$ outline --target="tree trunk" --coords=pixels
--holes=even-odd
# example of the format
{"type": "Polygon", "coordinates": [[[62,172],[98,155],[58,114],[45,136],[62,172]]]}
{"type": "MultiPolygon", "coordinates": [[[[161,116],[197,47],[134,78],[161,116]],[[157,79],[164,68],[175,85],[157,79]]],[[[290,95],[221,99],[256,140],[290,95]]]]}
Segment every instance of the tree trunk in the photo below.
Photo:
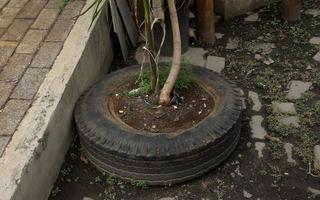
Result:
{"type": "Polygon", "coordinates": [[[171,93],[174,87],[178,74],[180,70],[181,54],[181,38],[180,34],[179,25],[176,8],[174,0],[167,0],[168,5],[169,9],[171,25],[172,26],[173,40],[173,46],[174,50],[173,53],[173,57],[171,69],[168,77],[161,91],[159,102],[160,105],[167,105],[170,103],[171,97],[171,93]]]}
{"type": "Polygon", "coordinates": [[[199,40],[204,43],[211,45],[215,42],[215,36],[214,17],[214,1],[212,0],[196,0],[197,14],[198,34],[199,40]]]}
{"type": "Polygon", "coordinates": [[[147,42],[146,40],[147,45],[150,63],[150,79],[153,93],[154,92],[158,92],[158,70],[157,65],[155,61],[155,56],[156,58],[155,52],[154,37],[151,26],[152,22],[151,21],[151,17],[149,0],[144,0],[144,7],[145,19],[145,23],[147,42]]]}
{"type": "Polygon", "coordinates": [[[301,0],[283,0],[282,16],[283,18],[284,19],[288,21],[296,21],[300,19],[301,15],[300,11],[301,9],[301,0]]]}

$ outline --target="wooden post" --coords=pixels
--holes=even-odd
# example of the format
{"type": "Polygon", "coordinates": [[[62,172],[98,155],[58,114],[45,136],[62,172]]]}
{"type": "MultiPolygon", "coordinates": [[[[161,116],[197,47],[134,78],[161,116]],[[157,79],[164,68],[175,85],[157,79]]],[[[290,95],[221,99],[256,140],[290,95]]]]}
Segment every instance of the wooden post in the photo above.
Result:
{"type": "Polygon", "coordinates": [[[301,15],[300,11],[301,9],[301,0],[283,0],[282,16],[284,20],[291,21],[296,21],[300,19],[301,15]]]}
{"type": "Polygon", "coordinates": [[[215,41],[215,36],[214,17],[214,1],[212,0],[196,0],[197,14],[198,35],[200,41],[207,44],[212,45],[215,41]]]}

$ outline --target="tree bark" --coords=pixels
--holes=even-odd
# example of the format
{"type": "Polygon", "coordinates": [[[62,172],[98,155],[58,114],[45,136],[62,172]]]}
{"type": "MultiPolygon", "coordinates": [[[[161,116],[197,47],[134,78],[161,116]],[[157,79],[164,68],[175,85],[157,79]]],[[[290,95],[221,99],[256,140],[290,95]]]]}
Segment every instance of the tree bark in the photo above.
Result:
{"type": "Polygon", "coordinates": [[[301,15],[300,11],[301,9],[301,0],[283,0],[282,16],[283,18],[284,19],[288,21],[296,21],[300,19],[301,15]]]}
{"type": "Polygon", "coordinates": [[[204,43],[211,45],[215,42],[215,36],[214,17],[214,1],[212,0],[196,0],[197,14],[198,34],[199,40],[204,43]]]}
{"type": "Polygon", "coordinates": [[[159,104],[162,105],[167,105],[170,103],[171,97],[171,93],[173,89],[178,75],[180,70],[181,56],[181,38],[180,34],[179,25],[176,8],[174,0],[167,0],[168,5],[169,9],[171,25],[172,26],[173,40],[173,49],[174,47],[173,53],[173,57],[171,69],[168,77],[161,91],[159,100],[159,104]]]}
{"type": "Polygon", "coordinates": [[[144,0],[144,7],[145,19],[145,23],[147,42],[146,40],[147,45],[150,63],[150,79],[153,93],[158,91],[158,70],[157,65],[155,61],[156,54],[154,41],[154,37],[151,26],[152,22],[151,21],[151,17],[149,0],[144,0]]]}

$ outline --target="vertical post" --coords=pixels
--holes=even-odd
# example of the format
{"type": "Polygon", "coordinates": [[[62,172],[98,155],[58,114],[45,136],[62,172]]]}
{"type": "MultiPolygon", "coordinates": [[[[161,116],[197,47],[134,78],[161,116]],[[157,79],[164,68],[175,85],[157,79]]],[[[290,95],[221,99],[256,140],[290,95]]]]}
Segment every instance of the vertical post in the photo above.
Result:
{"type": "Polygon", "coordinates": [[[291,21],[296,21],[300,19],[301,15],[300,11],[301,9],[301,0],[283,0],[282,16],[284,20],[291,21]]]}
{"type": "Polygon", "coordinates": [[[214,43],[215,41],[215,36],[214,17],[214,1],[212,0],[196,0],[197,14],[198,35],[200,41],[210,45],[214,43]]]}

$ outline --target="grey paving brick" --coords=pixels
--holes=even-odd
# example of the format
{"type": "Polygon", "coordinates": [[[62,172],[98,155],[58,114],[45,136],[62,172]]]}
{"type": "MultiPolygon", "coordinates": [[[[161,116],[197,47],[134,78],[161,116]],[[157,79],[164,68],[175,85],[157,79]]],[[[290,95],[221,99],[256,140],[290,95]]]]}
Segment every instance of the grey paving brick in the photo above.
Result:
{"type": "Polygon", "coordinates": [[[2,28],[0,28],[0,37],[5,33],[6,29],[2,28]]]}
{"type": "Polygon", "coordinates": [[[5,34],[3,35],[1,39],[4,40],[18,41],[22,39],[23,36],[30,26],[32,24],[33,20],[23,19],[15,19],[11,25],[7,30],[5,34]]]}
{"type": "Polygon", "coordinates": [[[63,4],[63,1],[59,0],[49,0],[49,1],[45,7],[46,8],[61,8],[63,4]]]}
{"type": "Polygon", "coordinates": [[[1,41],[0,42],[0,67],[5,65],[9,58],[13,53],[17,45],[17,42],[1,41]]]}
{"type": "Polygon", "coordinates": [[[4,7],[9,0],[0,0],[0,10],[4,7]]]}
{"type": "Polygon", "coordinates": [[[16,50],[17,53],[21,53],[32,54],[37,50],[40,44],[46,35],[47,31],[45,30],[32,30],[32,29],[28,31],[22,41],[19,45],[16,50]]]}
{"type": "Polygon", "coordinates": [[[2,136],[4,137],[0,137],[0,158],[1,158],[4,152],[6,147],[8,144],[10,140],[10,136],[2,136]]]}
{"type": "Polygon", "coordinates": [[[27,100],[17,100],[13,99],[9,101],[8,101],[6,105],[0,114],[0,136],[8,135],[12,135],[18,126],[24,115],[29,107],[31,103],[31,101],[27,100]]]}
{"type": "Polygon", "coordinates": [[[0,109],[2,108],[8,99],[15,85],[13,84],[15,83],[1,82],[0,83],[0,109]]]}
{"type": "Polygon", "coordinates": [[[36,20],[35,21],[31,28],[40,29],[49,29],[56,19],[60,11],[60,9],[43,9],[36,20]]]}
{"type": "Polygon", "coordinates": [[[10,1],[7,5],[7,7],[21,8],[30,0],[10,0],[10,1]]]}
{"type": "Polygon", "coordinates": [[[76,1],[72,2],[68,3],[68,4],[63,10],[59,16],[58,18],[61,19],[73,19],[78,16],[81,12],[82,8],[84,4],[84,2],[80,1],[76,1]]]}
{"type": "Polygon", "coordinates": [[[3,8],[0,14],[0,28],[5,28],[9,27],[9,26],[12,22],[18,13],[20,9],[21,8],[10,8],[4,7],[6,8],[3,8]]]}
{"type": "Polygon", "coordinates": [[[51,67],[54,61],[58,55],[63,45],[63,43],[61,42],[45,42],[39,50],[37,54],[33,60],[30,66],[30,67],[49,68],[51,67]]]}
{"type": "Polygon", "coordinates": [[[49,70],[50,69],[36,68],[28,68],[19,82],[11,96],[11,98],[18,99],[26,99],[31,100],[37,92],[41,84],[49,70]]]}
{"type": "Polygon", "coordinates": [[[0,74],[0,81],[13,82],[18,82],[18,81],[22,76],[24,72],[30,63],[32,58],[32,55],[24,54],[14,54],[9,60],[8,62],[0,74]]]}
{"type": "Polygon", "coordinates": [[[73,20],[57,20],[55,24],[49,33],[46,39],[46,41],[56,42],[63,41],[67,38],[68,35],[72,28],[75,21],[73,20]]]}
{"type": "Polygon", "coordinates": [[[37,18],[38,15],[47,2],[47,0],[31,0],[25,5],[17,17],[20,18],[29,18],[33,19],[37,18]]]}
{"type": "Polygon", "coordinates": [[[85,1],[70,1],[65,7],[64,9],[75,9],[79,11],[81,11],[84,5],[85,5],[85,1]]]}

